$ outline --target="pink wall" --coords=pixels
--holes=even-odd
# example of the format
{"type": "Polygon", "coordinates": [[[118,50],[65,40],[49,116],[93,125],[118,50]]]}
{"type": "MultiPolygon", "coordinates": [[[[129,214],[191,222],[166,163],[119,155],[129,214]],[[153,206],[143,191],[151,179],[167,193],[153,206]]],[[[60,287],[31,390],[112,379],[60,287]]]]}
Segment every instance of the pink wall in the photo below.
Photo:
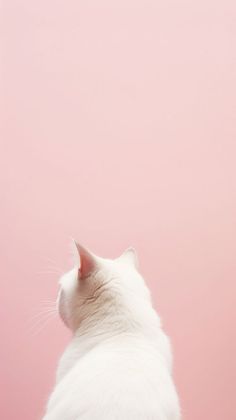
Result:
{"type": "Polygon", "coordinates": [[[59,321],[52,321],[40,333],[29,331],[29,322],[39,310],[42,299],[54,298],[57,290],[57,274],[49,272],[54,264],[64,269],[68,268],[69,237],[73,236],[102,256],[115,257],[128,245],[136,246],[140,257],[142,270],[153,292],[155,304],[163,318],[165,328],[172,338],[175,354],[175,376],[182,403],[184,418],[190,420],[232,420],[236,418],[235,395],[235,298],[236,196],[235,181],[236,127],[235,123],[236,97],[235,73],[236,69],[236,7],[234,1],[99,0],[60,2],[53,0],[4,0],[1,9],[2,20],[1,27],[3,67],[1,82],[3,124],[1,128],[1,262],[1,365],[1,420],[40,419],[47,396],[53,384],[56,363],[70,335],[59,321]]]}

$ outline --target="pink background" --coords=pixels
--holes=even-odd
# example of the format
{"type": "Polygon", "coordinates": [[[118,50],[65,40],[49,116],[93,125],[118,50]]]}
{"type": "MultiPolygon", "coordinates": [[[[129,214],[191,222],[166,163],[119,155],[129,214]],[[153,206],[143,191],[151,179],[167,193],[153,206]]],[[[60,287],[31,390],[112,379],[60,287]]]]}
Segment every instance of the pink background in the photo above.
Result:
{"type": "Polygon", "coordinates": [[[62,271],[69,268],[69,237],[73,236],[102,256],[115,257],[131,244],[138,249],[142,271],[153,293],[155,304],[172,339],[175,357],[174,373],[182,404],[184,420],[232,420],[236,418],[235,395],[235,324],[236,168],[236,126],[235,122],[236,100],[236,1],[188,0],[96,0],[63,2],[54,0],[4,0],[1,7],[1,46],[2,50],[1,95],[2,118],[1,135],[1,306],[1,420],[40,419],[49,393],[53,385],[57,361],[69,338],[69,333],[58,320],[53,320],[41,331],[30,331],[29,325],[44,299],[55,298],[57,287],[57,275],[51,266],[59,266],[62,271]]]}

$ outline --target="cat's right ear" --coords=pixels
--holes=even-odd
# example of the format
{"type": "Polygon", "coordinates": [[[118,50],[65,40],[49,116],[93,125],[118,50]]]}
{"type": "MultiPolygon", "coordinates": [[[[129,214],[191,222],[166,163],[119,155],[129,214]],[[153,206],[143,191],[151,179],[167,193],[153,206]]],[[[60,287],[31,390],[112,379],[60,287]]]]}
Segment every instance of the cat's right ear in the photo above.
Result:
{"type": "Polygon", "coordinates": [[[137,254],[134,248],[132,247],[130,247],[126,249],[120,257],[118,257],[118,260],[122,261],[126,263],[131,264],[137,269],[138,269],[138,259],[137,254]]]}
{"type": "Polygon", "coordinates": [[[79,264],[79,279],[83,280],[84,279],[88,277],[95,268],[96,267],[96,263],[95,256],[87,249],[78,243],[79,242],[74,241],[77,251],[79,258],[80,263],[79,264]]]}

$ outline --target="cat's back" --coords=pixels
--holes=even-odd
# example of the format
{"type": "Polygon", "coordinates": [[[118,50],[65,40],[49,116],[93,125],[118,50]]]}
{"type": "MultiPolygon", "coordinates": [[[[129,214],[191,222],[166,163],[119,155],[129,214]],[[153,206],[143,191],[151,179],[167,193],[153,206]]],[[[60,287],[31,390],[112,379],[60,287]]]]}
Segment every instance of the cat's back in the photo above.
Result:
{"type": "MultiPolygon", "coordinates": [[[[48,413],[43,420],[126,420],[179,420],[179,416],[177,395],[171,379],[166,355],[151,343],[143,338],[125,337],[111,339],[95,347],[79,359],[57,385],[49,401],[48,413]]],[[[168,347],[164,350],[168,353],[168,347]]]]}

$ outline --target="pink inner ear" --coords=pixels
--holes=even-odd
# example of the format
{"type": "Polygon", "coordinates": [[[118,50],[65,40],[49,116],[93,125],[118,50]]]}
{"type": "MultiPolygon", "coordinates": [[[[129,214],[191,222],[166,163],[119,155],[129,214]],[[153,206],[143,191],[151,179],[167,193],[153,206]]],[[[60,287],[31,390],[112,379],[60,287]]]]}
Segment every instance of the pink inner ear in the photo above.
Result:
{"type": "Polygon", "coordinates": [[[86,249],[79,244],[77,242],[76,245],[80,258],[80,266],[79,271],[80,275],[80,279],[82,279],[86,277],[94,270],[95,264],[94,256],[86,249]]]}

